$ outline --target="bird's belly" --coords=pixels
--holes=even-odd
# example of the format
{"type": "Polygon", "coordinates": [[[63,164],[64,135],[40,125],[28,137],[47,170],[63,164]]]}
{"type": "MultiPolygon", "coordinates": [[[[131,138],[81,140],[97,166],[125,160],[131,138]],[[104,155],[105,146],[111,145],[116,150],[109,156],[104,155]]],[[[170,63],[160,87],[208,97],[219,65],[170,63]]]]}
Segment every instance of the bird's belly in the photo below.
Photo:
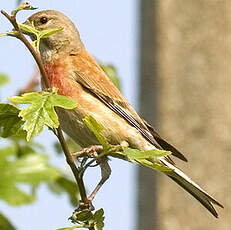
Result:
{"type": "Polygon", "coordinates": [[[84,117],[77,113],[73,110],[67,110],[59,108],[58,107],[57,112],[62,130],[69,136],[78,144],[83,147],[87,147],[91,145],[95,145],[99,144],[99,143],[94,135],[84,123],[82,119],[84,117]]]}

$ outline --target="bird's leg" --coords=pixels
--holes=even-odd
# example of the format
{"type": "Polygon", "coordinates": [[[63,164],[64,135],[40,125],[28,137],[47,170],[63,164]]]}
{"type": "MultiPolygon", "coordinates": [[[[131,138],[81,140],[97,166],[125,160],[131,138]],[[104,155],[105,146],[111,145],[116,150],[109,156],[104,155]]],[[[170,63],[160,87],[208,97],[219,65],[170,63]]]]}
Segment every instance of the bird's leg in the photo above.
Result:
{"type": "MultiPolygon", "coordinates": [[[[100,189],[102,186],[110,176],[111,174],[111,169],[108,163],[108,158],[106,156],[100,157],[100,154],[98,158],[96,158],[96,161],[99,165],[101,169],[101,179],[99,183],[98,183],[96,187],[88,198],[89,201],[92,201],[97,193],[100,189]]],[[[116,146],[121,148],[121,146],[123,147],[127,147],[130,145],[125,141],[124,141],[118,146],[116,146]]]]}
{"type": "Polygon", "coordinates": [[[99,165],[101,169],[101,179],[100,181],[95,188],[91,194],[88,198],[89,201],[92,201],[99,190],[106,181],[110,176],[111,172],[111,169],[108,163],[108,159],[107,157],[104,157],[96,159],[96,161],[99,165]]]}
{"type": "Polygon", "coordinates": [[[89,201],[92,201],[97,193],[105,182],[110,176],[111,172],[111,169],[108,163],[108,158],[105,156],[99,157],[101,156],[97,153],[103,150],[103,147],[100,145],[93,145],[95,146],[91,146],[80,151],[72,154],[72,156],[77,157],[83,157],[88,156],[94,158],[97,164],[100,166],[101,170],[101,179],[91,194],[88,198],[89,201]]]}

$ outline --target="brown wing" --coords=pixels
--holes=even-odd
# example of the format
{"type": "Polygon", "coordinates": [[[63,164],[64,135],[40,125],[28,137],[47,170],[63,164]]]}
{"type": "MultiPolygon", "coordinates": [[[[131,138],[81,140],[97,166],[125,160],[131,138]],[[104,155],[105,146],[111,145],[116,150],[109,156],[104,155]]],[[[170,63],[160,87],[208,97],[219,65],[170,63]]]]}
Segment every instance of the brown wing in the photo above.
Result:
{"type": "Polygon", "coordinates": [[[75,72],[75,78],[77,82],[87,89],[102,101],[106,105],[112,110],[116,113],[122,117],[130,124],[134,127],[151,143],[157,148],[171,151],[174,150],[172,154],[183,160],[187,161],[185,157],[177,150],[172,146],[166,142],[152,129],[148,128],[144,122],[123,96],[106,75],[100,67],[86,50],[83,50],[82,53],[77,54],[70,57],[73,64],[76,67],[75,72]],[[165,145],[162,145],[164,141],[165,145]]]}
{"type": "Polygon", "coordinates": [[[127,101],[122,95],[118,89],[117,89],[94,59],[84,48],[80,53],[74,55],[69,57],[75,67],[77,75],[76,77],[79,82],[90,87],[92,90],[103,95],[106,95],[111,98],[119,104],[123,105],[124,108],[129,107],[129,103],[127,101]]]}
{"type": "Polygon", "coordinates": [[[143,121],[129,103],[111,81],[104,72],[101,68],[87,51],[84,49],[79,53],[69,57],[71,61],[75,67],[75,77],[78,82],[96,94],[102,96],[106,100],[110,99],[112,103],[113,102],[119,106],[137,121],[141,125],[148,131],[143,121]]]}

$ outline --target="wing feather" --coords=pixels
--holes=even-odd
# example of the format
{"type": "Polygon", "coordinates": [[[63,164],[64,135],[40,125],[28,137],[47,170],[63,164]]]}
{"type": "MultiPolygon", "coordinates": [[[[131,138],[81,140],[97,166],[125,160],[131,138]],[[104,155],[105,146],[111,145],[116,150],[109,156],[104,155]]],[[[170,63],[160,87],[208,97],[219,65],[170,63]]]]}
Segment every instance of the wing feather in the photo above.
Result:
{"type": "Polygon", "coordinates": [[[159,149],[163,149],[171,151],[173,154],[175,156],[182,160],[187,161],[187,159],[174,147],[169,144],[159,136],[149,124],[142,120],[136,112],[115,86],[110,80],[101,68],[87,51],[83,49],[82,53],[70,56],[69,57],[76,68],[74,75],[75,80],[85,88],[97,97],[107,106],[113,111],[125,119],[130,125],[134,127],[152,144],[159,149]]]}

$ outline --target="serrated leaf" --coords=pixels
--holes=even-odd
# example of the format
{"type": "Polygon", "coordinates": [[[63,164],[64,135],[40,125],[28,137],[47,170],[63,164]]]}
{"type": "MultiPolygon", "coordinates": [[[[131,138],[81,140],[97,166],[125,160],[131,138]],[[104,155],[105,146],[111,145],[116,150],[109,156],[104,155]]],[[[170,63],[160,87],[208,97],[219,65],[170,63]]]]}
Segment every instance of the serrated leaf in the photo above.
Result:
{"type": "Polygon", "coordinates": [[[101,209],[97,210],[94,214],[93,217],[95,221],[94,230],[102,230],[104,226],[104,213],[103,209],[101,209]]]}
{"type": "Polygon", "coordinates": [[[116,68],[115,67],[111,65],[106,65],[102,64],[100,65],[103,70],[110,79],[119,90],[121,89],[120,82],[118,75],[116,71],[116,68]]]}
{"type": "Polygon", "coordinates": [[[22,96],[11,97],[10,100],[15,103],[30,104],[28,107],[20,111],[19,115],[25,123],[24,130],[28,131],[27,132],[27,141],[29,141],[32,137],[41,133],[45,125],[53,129],[59,127],[58,117],[56,113],[54,108],[55,106],[60,107],[66,109],[74,109],[76,106],[76,102],[70,98],[64,96],[58,95],[54,90],[51,92],[44,92],[40,93],[36,92],[23,94],[22,96]]]}
{"type": "Polygon", "coordinates": [[[95,135],[99,142],[103,147],[103,148],[105,151],[111,147],[111,146],[108,142],[106,138],[106,137],[103,136],[101,132],[102,132],[103,128],[92,116],[88,115],[89,116],[86,116],[83,120],[86,126],[88,126],[88,127],[94,134],[95,135]]]}
{"type": "MultiPolygon", "coordinates": [[[[9,78],[6,74],[0,73],[0,86],[1,86],[9,82],[9,78]]],[[[0,35],[1,37],[1,33],[0,35]]]]}
{"type": "Polygon", "coordinates": [[[18,117],[20,110],[16,107],[10,104],[2,103],[0,103],[0,136],[4,137],[4,138],[17,134],[17,133],[21,128],[24,123],[20,117],[18,117]]]}
{"type": "Polygon", "coordinates": [[[0,229],[3,230],[16,230],[14,226],[10,223],[8,219],[0,213],[0,229]]]}

